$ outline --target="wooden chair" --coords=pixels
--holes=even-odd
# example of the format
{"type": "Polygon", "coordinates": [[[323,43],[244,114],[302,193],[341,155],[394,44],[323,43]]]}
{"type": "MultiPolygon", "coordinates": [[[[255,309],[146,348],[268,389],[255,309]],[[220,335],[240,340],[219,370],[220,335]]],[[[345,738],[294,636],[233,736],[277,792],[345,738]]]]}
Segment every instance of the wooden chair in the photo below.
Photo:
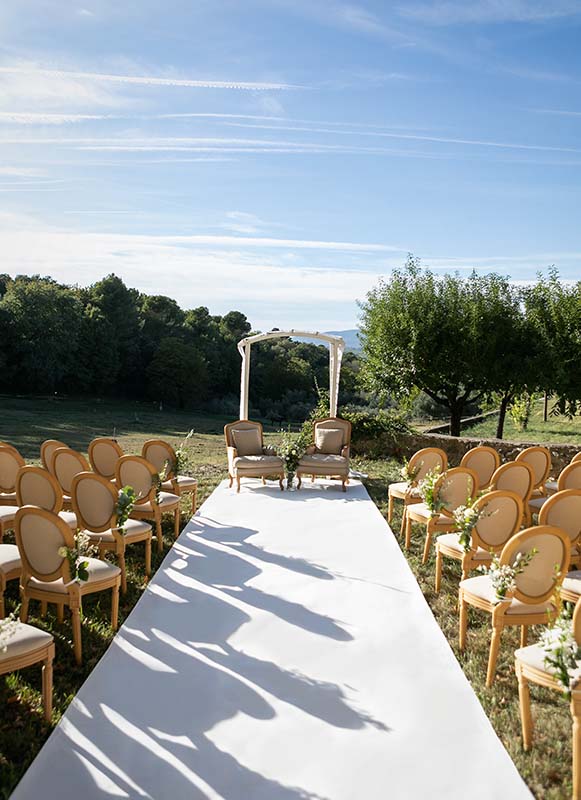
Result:
{"type": "Polygon", "coordinates": [[[518,462],[512,461],[501,465],[495,472],[492,477],[490,485],[490,490],[500,490],[513,492],[519,496],[523,502],[523,520],[524,524],[530,524],[530,518],[529,503],[534,481],[534,473],[532,467],[525,461],[518,462]]]}
{"type": "Polygon", "coordinates": [[[493,475],[500,464],[500,455],[493,447],[481,445],[473,448],[465,453],[460,462],[460,466],[471,469],[476,473],[478,480],[478,491],[486,489],[490,484],[493,475]]]}
{"type": "MultiPolygon", "coordinates": [[[[557,493],[569,489],[581,489],[581,461],[575,461],[566,466],[559,475],[557,482],[557,493]]],[[[529,500],[529,505],[531,513],[539,513],[547,499],[546,497],[536,497],[529,500]]]]}
{"type": "Polygon", "coordinates": [[[54,475],[61,487],[63,499],[63,507],[67,510],[72,510],[72,482],[74,477],[82,472],[86,472],[90,471],[90,467],[87,461],[82,454],[68,447],[64,447],[55,449],[52,454],[52,469],[50,470],[54,475]]]}
{"type": "MultiPolygon", "coordinates": [[[[536,644],[515,651],[515,669],[518,681],[521,721],[524,751],[529,751],[533,744],[533,721],[531,713],[529,682],[554,690],[562,694],[562,688],[555,678],[553,673],[546,668],[544,661],[544,653],[540,645],[536,644]]],[[[573,800],[581,800],[581,685],[572,688],[570,704],[570,711],[572,719],[572,758],[573,800]]],[[[574,635],[577,643],[581,647],[581,603],[577,602],[572,619],[574,635]]],[[[581,662],[577,662],[578,667],[581,667],[581,662]]]]}
{"type": "Polygon", "coordinates": [[[170,492],[179,496],[190,494],[192,503],[192,516],[196,511],[196,498],[198,481],[194,478],[184,475],[177,475],[176,470],[177,459],[174,448],[167,442],[157,439],[153,439],[145,442],[142,449],[142,457],[151,462],[159,474],[165,472],[166,480],[162,483],[161,490],[170,492]]]}
{"type": "Polygon", "coordinates": [[[0,544],[0,619],[5,618],[5,611],[4,594],[8,581],[20,578],[22,564],[17,545],[13,544],[0,544]]]}
{"type": "MultiPolygon", "coordinates": [[[[547,495],[555,494],[558,490],[558,479],[556,480],[547,480],[545,483],[545,488],[547,495]]],[[[569,463],[572,464],[581,461],[581,451],[573,456],[569,463]]]]}
{"type": "Polygon", "coordinates": [[[20,670],[37,663],[42,663],[42,692],[44,717],[46,721],[50,722],[52,715],[53,665],[55,650],[53,638],[51,634],[30,625],[19,622],[13,634],[7,642],[7,648],[5,652],[0,651],[0,675],[20,670]]]}
{"type": "Polygon", "coordinates": [[[515,461],[527,463],[532,467],[534,476],[531,497],[536,497],[545,496],[546,491],[545,487],[545,483],[549,476],[551,470],[552,462],[551,454],[548,448],[541,446],[533,446],[525,449],[518,454],[515,461]]]}
{"type": "Polygon", "coordinates": [[[313,442],[300,460],[296,473],[298,480],[298,488],[300,489],[303,475],[311,475],[312,481],[317,477],[337,478],[341,481],[343,493],[345,492],[349,476],[349,468],[350,446],[352,426],[350,422],[337,417],[316,420],[313,424],[313,442]]]}
{"type": "Polygon", "coordinates": [[[59,516],[74,532],[77,528],[77,518],[73,511],[63,511],[63,492],[58,482],[54,476],[42,467],[27,465],[19,470],[16,481],[17,506],[34,505],[49,511],[59,516]]]}
{"type": "Polygon", "coordinates": [[[71,581],[68,559],[58,554],[61,546],[74,547],[73,533],[62,519],[49,511],[32,506],[23,506],[17,513],[15,523],[15,533],[22,563],[21,587],[21,622],[27,622],[30,600],[39,600],[43,611],[48,603],[56,603],[58,620],[62,621],[65,604],[69,607],[72,615],[74,651],[77,664],[82,664],[81,617],[82,598],[86,595],[107,590],[112,590],[111,617],[111,627],[116,630],[118,619],[119,591],[121,577],[119,567],[94,558],[87,558],[89,578],[86,582],[71,581]]]}
{"type": "Polygon", "coordinates": [[[100,437],[91,441],[88,447],[88,457],[92,468],[95,473],[109,480],[114,480],[117,461],[124,455],[123,450],[114,438],[100,437]]]}
{"type": "Polygon", "coordinates": [[[435,469],[439,469],[442,474],[448,467],[448,461],[447,454],[440,448],[431,447],[421,449],[412,455],[408,462],[409,470],[418,472],[413,480],[409,485],[406,481],[391,483],[388,488],[388,523],[392,523],[395,499],[402,500],[404,505],[400,530],[401,535],[404,531],[406,506],[421,502],[421,497],[417,489],[417,485],[427,474],[435,469]]]}
{"type": "Polygon", "coordinates": [[[458,540],[459,533],[449,533],[439,536],[436,541],[436,566],[435,589],[439,593],[441,582],[442,560],[444,556],[460,561],[462,568],[462,580],[466,579],[471,571],[481,566],[490,564],[494,554],[500,552],[506,543],[520,528],[523,510],[522,500],[515,493],[497,490],[486,494],[476,500],[474,506],[481,514],[480,518],[472,531],[470,549],[466,552],[458,540]]]}
{"type": "Polygon", "coordinates": [[[443,504],[439,514],[433,515],[427,505],[423,502],[406,506],[405,546],[408,550],[410,545],[412,526],[414,522],[426,526],[426,535],[422,560],[423,565],[428,561],[432,539],[435,534],[453,531],[455,527],[453,516],[454,510],[461,505],[465,504],[468,498],[473,499],[476,493],[478,480],[476,474],[471,470],[464,467],[457,467],[449,470],[438,478],[434,487],[434,497],[443,504]]]}
{"type": "Polygon", "coordinates": [[[575,563],[580,555],[581,517],[581,489],[565,489],[548,498],[539,512],[538,524],[558,527],[569,536],[571,549],[570,554],[571,562],[575,563]]]}
{"type": "Polygon", "coordinates": [[[16,478],[18,471],[25,463],[25,461],[15,448],[10,445],[0,445],[0,506],[14,506],[16,503],[16,494],[15,490],[16,478]]]}
{"type": "Polygon", "coordinates": [[[229,485],[231,488],[235,479],[237,484],[237,492],[240,491],[241,477],[261,478],[264,485],[266,478],[277,476],[280,487],[283,491],[284,467],[283,460],[270,448],[264,446],[263,435],[263,427],[261,423],[247,420],[240,420],[225,425],[224,432],[228,458],[229,485]]]}
{"type": "Polygon", "coordinates": [[[116,470],[116,477],[117,487],[131,486],[134,490],[136,495],[136,502],[130,517],[139,520],[154,520],[159,552],[163,550],[163,541],[161,523],[162,513],[174,513],[174,536],[178,538],[180,523],[180,499],[177,495],[163,491],[159,491],[159,502],[156,498],[156,485],[157,473],[154,466],[147,460],[139,456],[125,455],[118,460],[116,470]]]}
{"type": "Polygon", "coordinates": [[[553,526],[534,526],[518,533],[506,542],[500,557],[500,565],[513,565],[517,553],[528,554],[534,546],[538,551],[521,574],[516,576],[516,588],[514,593],[507,593],[506,599],[498,602],[490,577],[486,575],[471,578],[461,581],[459,589],[460,622],[459,627],[459,649],[464,650],[466,642],[468,605],[483,610],[492,615],[492,633],[486,681],[486,686],[490,687],[494,680],[501,635],[504,627],[517,625],[521,627],[521,646],[525,647],[529,625],[547,624],[548,615],[556,614],[559,602],[556,594],[561,584],[570,556],[570,540],[566,533],[553,526]]]}
{"type": "Polygon", "coordinates": [[[72,484],[72,502],[79,525],[99,548],[99,555],[102,559],[107,550],[115,553],[121,572],[121,589],[124,594],[127,589],[125,555],[126,546],[140,542],[145,542],[145,572],[148,577],[151,573],[151,526],[146,522],[135,519],[128,519],[125,523],[123,531],[119,529],[116,508],[118,497],[118,488],[106,478],[91,472],[84,472],[74,476],[72,484]]]}
{"type": "Polygon", "coordinates": [[[40,455],[42,466],[50,472],[52,473],[52,458],[56,449],[64,448],[68,448],[68,445],[58,440],[50,439],[42,442],[40,449],[40,455]]]}

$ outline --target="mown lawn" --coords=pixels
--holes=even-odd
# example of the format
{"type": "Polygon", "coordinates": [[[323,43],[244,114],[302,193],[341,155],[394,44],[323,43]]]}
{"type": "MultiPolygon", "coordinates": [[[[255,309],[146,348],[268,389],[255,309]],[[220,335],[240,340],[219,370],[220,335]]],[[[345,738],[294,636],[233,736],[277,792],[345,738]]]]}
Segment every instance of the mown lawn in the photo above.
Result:
{"type": "MultiPolygon", "coordinates": [[[[547,423],[543,421],[543,400],[539,400],[534,404],[528,426],[526,431],[519,430],[507,413],[503,438],[509,441],[522,442],[581,444],[581,417],[576,417],[571,420],[564,416],[553,416],[549,413],[547,423]]],[[[497,417],[491,416],[480,423],[469,428],[463,428],[462,435],[473,437],[491,438],[496,436],[497,417]]],[[[549,406],[549,412],[552,405],[550,401],[549,406]]]]}
{"type": "MultiPolygon", "coordinates": [[[[418,528],[407,557],[425,597],[496,730],[536,798],[563,798],[570,795],[571,725],[567,702],[561,696],[532,687],[533,712],[536,723],[536,741],[534,750],[526,755],[521,748],[517,685],[512,666],[514,649],[518,646],[518,633],[510,630],[504,632],[495,685],[490,691],[484,686],[489,640],[488,618],[483,614],[471,613],[467,652],[458,653],[456,601],[459,569],[446,563],[441,594],[436,595],[433,588],[434,558],[421,566],[422,535],[418,528]]],[[[115,434],[126,452],[139,452],[145,439],[159,436],[176,442],[193,426],[196,432],[193,448],[194,472],[200,483],[199,497],[201,502],[227,473],[222,428],[226,419],[196,416],[186,412],[167,412],[142,404],[0,398],[0,437],[15,444],[29,461],[38,461],[40,443],[46,438],[59,438],[85,453],[88,443],[94,436],[115,434]]],[[[114,636],[109,624],[109,592],[105,598],[86,599],[83,627],[84,665],[76,667],[72,653],[71,629],[67,616],[62,626],[50,610],[45,619],[38,618],[38,604],[31,604],[31,622],[53,633],[56,642],[54,715],[50,725],[42,720],[39,669],[34,667],[0,680],[0,799],[7,797],[114,636]]],[[[392,459],[379,460],[355,459],[353,467],[368,475],[365,482],[371,497],[385,515],[387,511],[387,483],[399,477],[399,465],[392,459]]],[[[124,620],[144,589],[142,547],[128,548],[128,591],[120,603],[120,623],[124,620]]],[[[7,593],[8,611],[17,607],[19,590],[13,581],[7,593]]],[[[172,546],[171,518],[164,530],[166,548],[172,546]]],[[[162,562],[154,547],[153,569],[162,562]]],[[[188,502],[184,501],[183,523],[188,521],[188,502]]],[[[399,508],[393,529],[399,531],[399,508]]],[[[266,437],[273,442],[278,437],[271,431],[266,437]]],[[[482,767],[475,752],[475,770],[482,767]]]]}

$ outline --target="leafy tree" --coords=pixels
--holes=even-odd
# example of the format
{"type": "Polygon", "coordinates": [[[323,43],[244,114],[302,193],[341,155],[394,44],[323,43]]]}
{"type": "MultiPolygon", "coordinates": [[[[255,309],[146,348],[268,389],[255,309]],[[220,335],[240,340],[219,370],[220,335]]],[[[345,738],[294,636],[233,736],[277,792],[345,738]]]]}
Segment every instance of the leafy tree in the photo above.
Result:
{"type": "Polygon", "coordinates": [[[192,346],[175,337],[166,337],[160,341],[153,358],[147,370],[149,381],[149,392],[152,397],[162,399],[180,408],[204,398],[207,387],[207,371],[205,362],[199,352],[192,346]]]}

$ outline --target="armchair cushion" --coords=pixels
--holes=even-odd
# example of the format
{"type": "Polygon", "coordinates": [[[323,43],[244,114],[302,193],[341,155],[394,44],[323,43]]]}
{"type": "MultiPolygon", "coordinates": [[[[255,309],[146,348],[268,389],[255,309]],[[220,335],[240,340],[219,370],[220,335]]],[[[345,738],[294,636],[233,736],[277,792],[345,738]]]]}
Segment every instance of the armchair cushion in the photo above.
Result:
{"type": "Polygon", "coordinates": [[[232,430],[232,435],[234,444],[239,456],[258,456],[262,454],[262,442],[259,428],[250,428],[248,429],[236,429],[232,430]]]}
{"type": "Polygon", "coordinates": [[[348,474],[349,470],[349,463],[347,459],[339,455],[315,453],[311,455],[304,455],[299,462],[298,472],[302,473],[320,475],[331,475],[348,474]]]}
{"type": "Polygon", "coordinates": [[[334,455],[340,455],[343,444],[343,431],[339,429],[325,428],[316,425],[315,430],[315,444],[317,449],[320,453],[334,455]]]}
{"type": "Polygon", "coordinates": [[[241,473],[248,470],[255,471],[264,471],[265,475],[268,470],[274,472],[279,472],[283,470],[283,462],[280,457],[272,455],[251,455],[249,456],[239,456],[234,458],[233,465],[235,469],[241,473]]]}

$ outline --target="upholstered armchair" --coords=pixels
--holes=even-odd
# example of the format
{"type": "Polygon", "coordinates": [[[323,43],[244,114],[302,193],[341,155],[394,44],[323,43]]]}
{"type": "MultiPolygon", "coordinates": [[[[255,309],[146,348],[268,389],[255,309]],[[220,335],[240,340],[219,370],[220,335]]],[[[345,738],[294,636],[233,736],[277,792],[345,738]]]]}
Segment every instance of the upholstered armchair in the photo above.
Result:
{"type": "Polygon", "coordinates": [[[274,449],[264,446],[263,437],[263,427],[261,423],[247,420],[239,420],[224,426],[224,432],[228,457],[229,484],[231,488],[235,479],[238,493],[240,489],[240,482],[242,477],[261,478],[264,485],[266,477],[274,476],[278,478],[281,490],[283,489],[284,465],[282,458],[276,455],[274,449]]]}
{"type": "Polygon", "coordinates": [[[335,417],[315,421],[313,427],[313,442],[307,449],[305,454],[301,459],[296,473],[298,478],[298,487],[301,488],[301,475],[311,475],[313,482],[316,477],[340,478],[342,485],[342,489],[345,493],[349,474],[349,464],[351,433],[351,422],[335,417]]]}

